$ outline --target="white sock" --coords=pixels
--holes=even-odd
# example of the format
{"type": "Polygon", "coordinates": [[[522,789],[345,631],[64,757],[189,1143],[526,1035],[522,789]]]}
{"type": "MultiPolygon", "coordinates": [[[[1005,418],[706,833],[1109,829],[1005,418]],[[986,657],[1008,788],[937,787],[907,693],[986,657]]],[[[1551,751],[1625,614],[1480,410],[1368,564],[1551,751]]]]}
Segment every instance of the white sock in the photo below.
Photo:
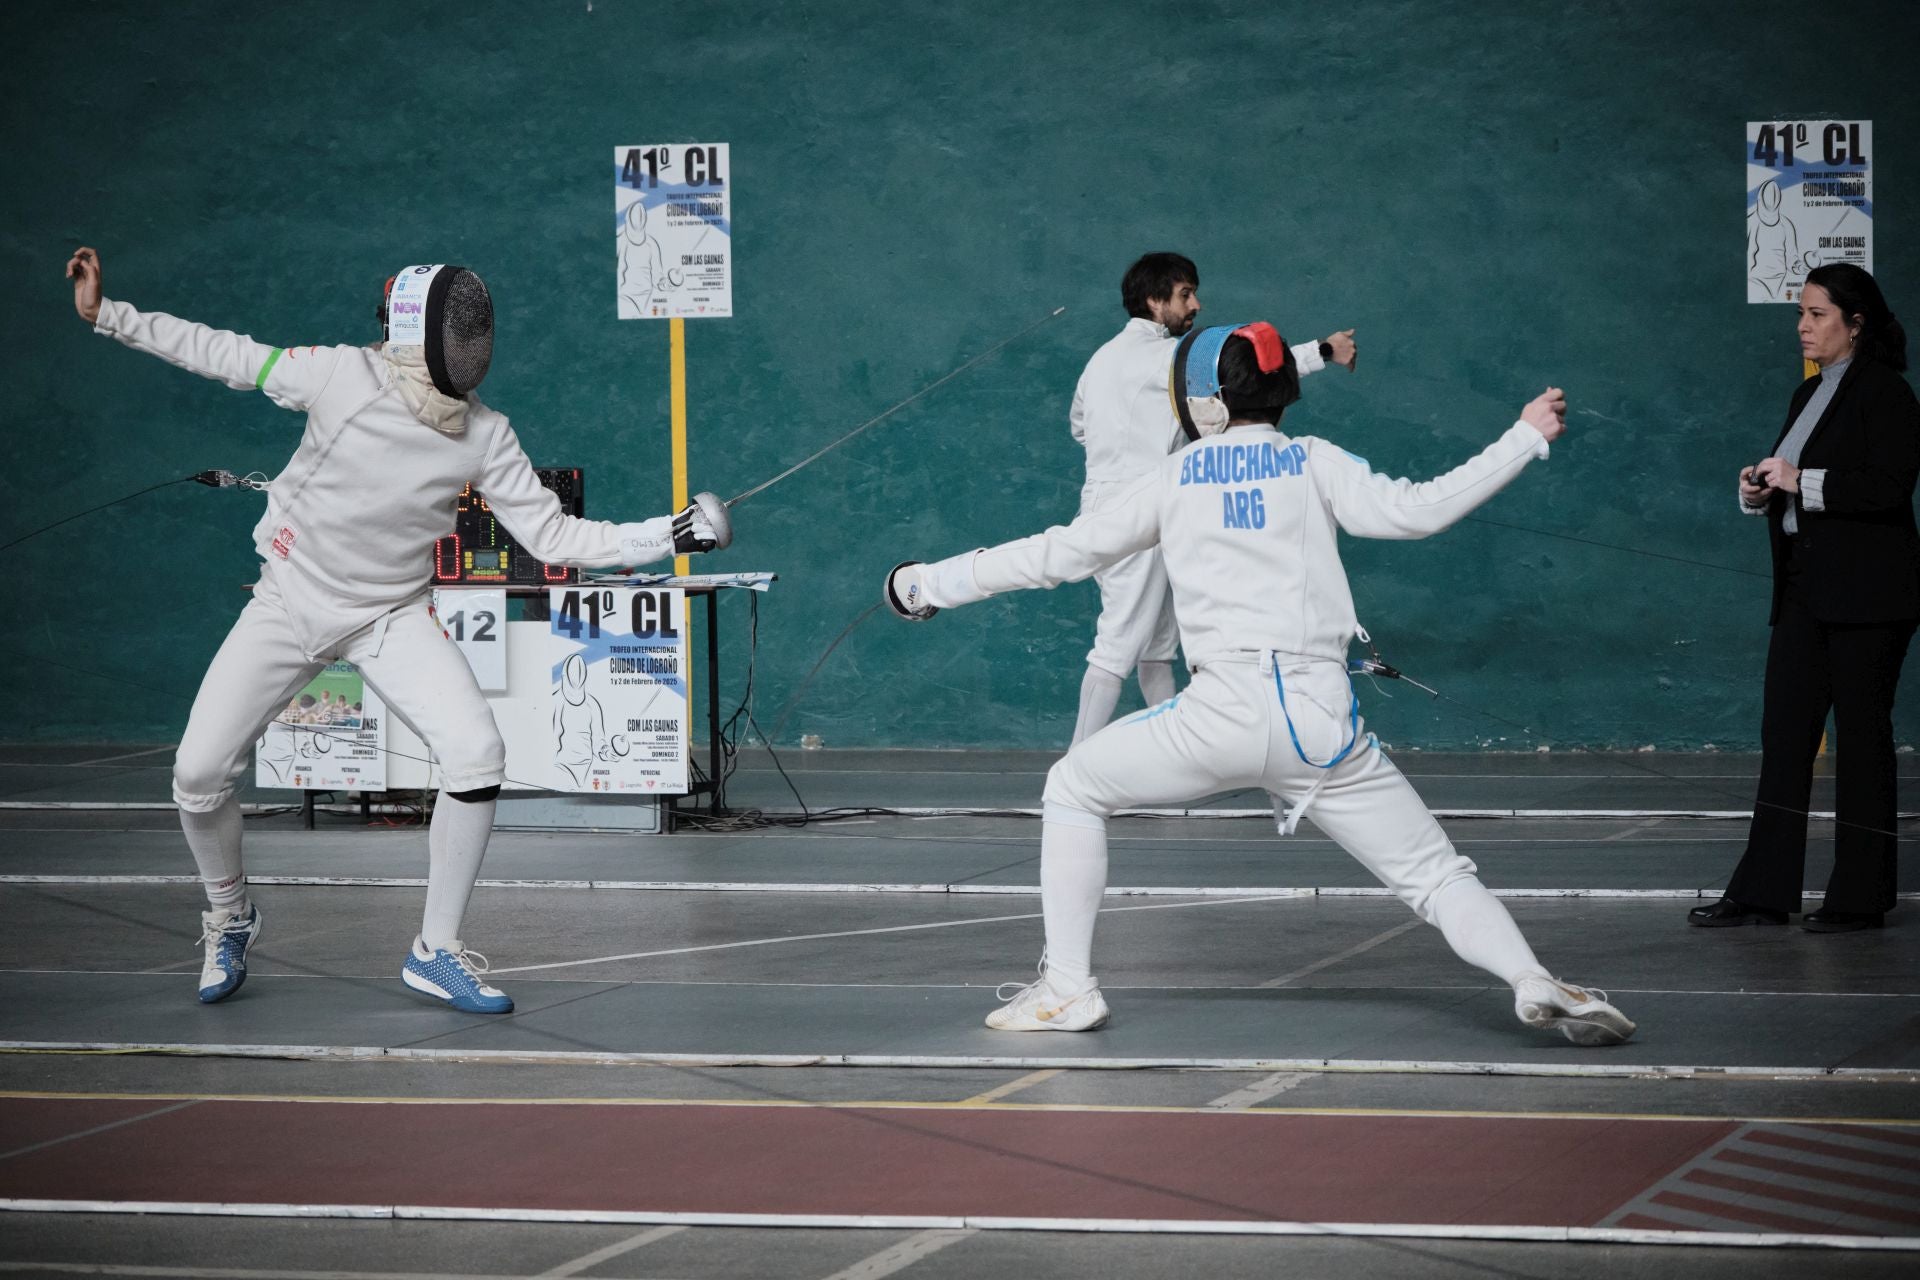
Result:
{"type": "Polygon", "coordinates": [[[1071,745],[1075,745],[1107,725],[1111,721],[1122,687],[1122,679],[1100,668],[1089,665],[1082,682],[1078,715],[1071,745]]]}
{"type": "Polygon", "coordinates": [[[230,795],[212,812],[179,811],[181,826],[213,910],[238,914],[246,911],[247,888],[242,859],[242,815],[237,801],[230,795]]]}
{"type": "Polygon", "coordinates": [[[1511,986],[1525,976],[1544,976],[1544,971],[1505,906],[1475,878],[1470,876],[1448,883],[1429,900],[1430,919],[1440,928],[1448,944],[1460,958],[1491,973],[1511,986]]]}
{"type": "Polygon", "coordinates": [[[456,800],[442,789],[436,800],[429,831],[429,874],[421,937],[427,947],[453,949],[459,938],[462,921],[490,838],[496,804],[494,800],[474,802],[456,800]]]}
{"type": "Polygon", "coordinates": [[[1150,707],[1166,702],[1175,696],[1175,687],[1171,661],[1141,661],[1137,665],[1135,674],[1145,702],[1150,707]]]}
{"type": "Polygon", "coordinates": [[[1049,819],[1043,822],[1041,886],[1046,943],[1045,975],[1053,989],[1064,997],[1082,990],[1090,980],[1092,939],[1106,884],[1108,865],[1107,840],[1104,821],[1076,811],[1073,823],[1049,819]]]}

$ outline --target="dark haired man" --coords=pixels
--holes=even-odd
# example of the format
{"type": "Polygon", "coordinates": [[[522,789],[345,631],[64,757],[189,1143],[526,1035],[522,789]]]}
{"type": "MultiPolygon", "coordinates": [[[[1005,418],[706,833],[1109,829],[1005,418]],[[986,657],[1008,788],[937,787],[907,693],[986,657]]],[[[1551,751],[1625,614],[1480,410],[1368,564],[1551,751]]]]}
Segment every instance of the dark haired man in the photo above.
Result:
{"type": "MultiPolygon", "coordinates": [[[[1073,436],[1087,451],[1086,477],[1081,500],[1082,515],[1104,510],[1133,480],[1156,467],[1174,445],[1178,434],[1167,394],[1168,366],[1175,342],[1189,331],[1201,309],[1197,268],[1190,259],[1172,252],[1146,253],[1128,268],[1121,283],[1122,302],[1130,318],[1122,330],[1091,357],[1076,388],[1069,420],[1073,436]]],[[[1176,635],[1166,572],[1157,548],[1116,563],[1096,576],[1103,602],[1082,685],[1073,739],[1076,744],[1109,722],[1127,675],[1135,673],[1149,707],[1172,697],[1176,635]]],[[[1351,329],[1293,349],[1301,373],[1314,372],[1330,362],[1353,367],[1356,357],[1351,329]]]]}
{"type": "Polygon", "coordinates": [[[1347,652],[1360,630],[1337,545],[1338,532],[1377,538],[1419,538],[1446,529],[1496,493],[1564,431],[1565,397],[1552,387],[1532,401],[1494,444],[1454,470],[1426,482],[1389,479],[1328,441],[1279,432],[1281,412],[1299,395],[1297,363],[1270,324],[1200,330],[1181,340],[1172,377],[1186,445],[1126,488],[1118,501],[1040,534],[931,564],[905,563],[888,575],[884,596],[897,613],[915,620],[998,593],[1084,579],[1127,556],[1158,546],[1167,558],[1192,683],[1178,697],[1110,725],[1071,749],[1050,772],[1044,796],[1041,879],[1045,940],[1040,976],[987,1018],[989,1028],[1012,1031],[1088,1031],[1105,1024],[1110,1012],[1091,971],[1091,940],[1107,879],[1106,818],[1123,807],[1168,804],[1255,785],[1292,808],[1283,831],[1311,804],[1316,823],[1443,935],[1457,955],[1512,985],[1519,1019],[1586,1045],[1619,1043],[1635,1028],[1600,992],[1560,982],[1543,969],[1515,924],[1364,728],[1349,679],[1347,652]]]}

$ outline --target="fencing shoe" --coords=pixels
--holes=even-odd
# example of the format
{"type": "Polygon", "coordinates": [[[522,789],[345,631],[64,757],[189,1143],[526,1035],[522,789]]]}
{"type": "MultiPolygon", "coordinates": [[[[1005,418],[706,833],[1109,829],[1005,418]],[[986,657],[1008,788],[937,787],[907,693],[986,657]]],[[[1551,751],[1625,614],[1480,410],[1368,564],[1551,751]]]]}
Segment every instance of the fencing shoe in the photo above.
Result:
{"type": "Polygon", "coordinates": [[[430,949],[416,936],[401,975],[404,983],[411,989],[439,1000],[460,1011],[483,1014],[502,1014],[511,1012],[514,1007],[512,1000],[502,992],[482,982],[482,977],[489,969],[487,959],[479,953],[468,950],[457,939],[450,948],[430,949]]]}
{"type": "Polygon", "coordinates": [[[1636,1029],[1636,1024],[1608,1002],[1606,992],[1559,981],[1539,973],[1521,977],[1514,987],[1516,1014],[1523,1023],[1538,1030],[1558,1029],[1573,1043],[1584,1046],[1614,1045],[1626,1041],[1636,1029]]]}
{"type": "MultiPolygon", "coordinates": [[[[991,1029],[1005,1031],[1088,1031],[1100,1028],[1109,1021],[1110,1011],[1093,978],[1077,994],[1061,997],[1044,977],[1019,988],[1004,1005],[987,1016],[984,1023],[991,1029]]],[[[1014,984],[1003,984],[998,995],[1014,984]]]]}
{"type": "Polygon", "coordinates": [[[257,905],[249,903],[245,914],[227,910],[214,910],[202,913],[203,928],[204,960],[198,992],[200,1002],[209,1004],[221,1001],[238,990],[245,980],[247,971],[247,955],[261,931],[261,916],[257,905]]]}

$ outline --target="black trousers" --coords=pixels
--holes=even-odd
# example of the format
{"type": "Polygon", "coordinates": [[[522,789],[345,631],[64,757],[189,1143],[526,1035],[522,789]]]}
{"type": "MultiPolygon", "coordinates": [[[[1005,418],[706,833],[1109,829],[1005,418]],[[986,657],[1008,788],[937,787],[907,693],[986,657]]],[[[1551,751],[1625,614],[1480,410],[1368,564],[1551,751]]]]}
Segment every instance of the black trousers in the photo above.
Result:
{"type": "Polygon", "coordinates": [[[1892,715],[1897,682],[1916,623],[1828,625],[1814,619],[1790,578],[1769,646],[1764,687],[1761,776],[1746,850],[1726,890],[1727,897],[1752,906],[1784,911],[1800,911],[1812,775],[1829,709],[1834,713],[1837,756],[1835,866],[1826,888],[1825,908],[1853,912],[1885,912],[1895,906],[1897,843],[1895,828],[1897,801],[1892,715]]]}

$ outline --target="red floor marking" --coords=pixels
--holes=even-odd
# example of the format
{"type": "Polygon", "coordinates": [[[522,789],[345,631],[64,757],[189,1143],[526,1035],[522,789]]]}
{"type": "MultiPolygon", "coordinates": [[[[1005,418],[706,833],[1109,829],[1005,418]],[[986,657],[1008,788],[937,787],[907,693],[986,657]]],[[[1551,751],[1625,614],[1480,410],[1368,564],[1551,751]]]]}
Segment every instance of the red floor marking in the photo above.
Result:
{"type": "MultiPolygon", "coordinates": [[[[0,1162],[0,1197],[253,1203],[418,1205],[707,1213],[922,1215],[1559,1225],[1592,1225],[1735,1130],[1733,1123],[1618,1119],[1333,1116],[1115,1112],[473,1104],[438,1105],[211,1101],[0,1162]],[[204,1158],[211,1135],[231,1135],[215,1159],[204,1158]]],[[[106,1105],[133,1113],[150,1104],[0,1098],[0,1130],[78,1131],[100,1122],[106,1105]]]]}
{"type": "Polygon", "coordinates": [[[1671,1191],[1663,1191],[1652,1198],[1657,1203],[1709,1217],[1746,1223],[1776,1231],[1809,1234],[1864,1234],[1855,1228],[1843,1227],[1824,1221],[1799,1218],[1758,1209],[1745,1205],[1701,1198],[1671,1191]]]}
{"type": "Polygon", "coordinates": [[[173,1100],[103,1100],[77,1099],[57,1107],[40,1106],[27,1099],[24,1106],[11,1104],[0,1106],[0,1153],[16,1150],[178,1105],[173,1100]]]}
{"type": "Polygon", "coordinates": [[[1764,1130],[1756,1130],[1748,1136],[1750,1141],[1861,1163],[1874,1164],[1920,1174],[1920,1158],[1907,1158],[1848,1145],[1820,1142],[1790,1134],[1764,1130]]]}
{"type": "Polygon", "coordinates": [[[1874,1127],[1867,1131],[1860,1125],[1820,1124],[1804,1126],[1807,1128],[1844,1136],[1870,1139],[1877,1142],[1920,1147],[1920,1132],[1884,1127],[1874,1127]]]}
{"type": "Polygon", "coordinates": [[[1920,1197],[1920,1184],[1896,1181],[1832,1168],[1765,1156],[1730,1148],[1715,1155],[1715,1161],[1738,1164],[1771,1172],[1886,1194],[1914,1198],[1920,1197]]]}
{"type": "Polygon", "coordinates": [[[1759,1196],[1774,1200],[1907,1225],[1920,1225],[1920,1212],[1882,1205],[1871,1201],[1839,1196],[1719,1173],[1704,1169],[1694,1169],[1685,1174],[1682,1180],[1740,1194],[1759,1196]]]}

